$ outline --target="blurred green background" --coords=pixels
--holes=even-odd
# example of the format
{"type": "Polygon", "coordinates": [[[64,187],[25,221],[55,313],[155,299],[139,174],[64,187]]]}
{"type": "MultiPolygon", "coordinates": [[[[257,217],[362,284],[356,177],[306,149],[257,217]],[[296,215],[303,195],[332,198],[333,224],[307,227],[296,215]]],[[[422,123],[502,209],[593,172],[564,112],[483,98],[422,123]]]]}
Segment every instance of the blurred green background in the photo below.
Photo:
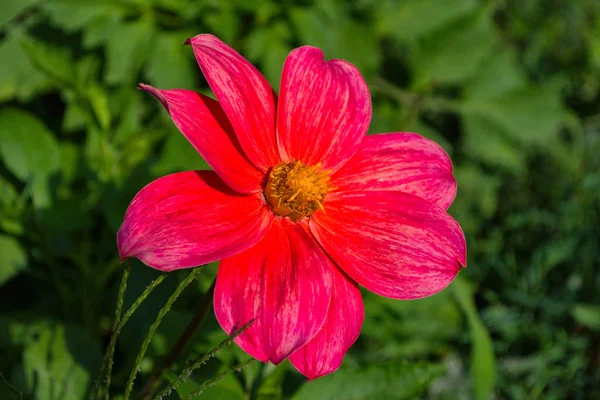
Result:
{"type": "MultiPolygon", "coordinates": [[[[226,41],[259,67],[277,90],[284,58],[292,48],[306,43],[322,48],[327,58],[349,59],[362,71],[371,89],[374,115],[370,132],[415,131],[440,143],[453,158],[459,193],[450,211],[466,231],[469,252],[468,267],[449,289],[428,299],[406,302],[384,299],[365,292],[366,318],[362,335],[336,374],[308,383],[285,362],[279,367],[255,365],[231,375],[204,393],[208,399],[490,399],[600,399],[600,3],[596,0],[417,0],[229,1],[207,0],[1,0],[0,13],[0,399],[89,399],[110,332],[120,272],[115,236],[129,201],[140,188],[161,174],[207,166],[175,128],[156,100],[135,88],[140,81],[164,88],[190,88],[209,93],[185,38],[207,31],[226,41]]],[[[114,397],[121,393],[140,344],[160,308],[186,271],[171,274],[128,323],[118,341],[113,380],[114,397]]],[[[217,271],[211,264],[180,298],[152,341],[136,382],[138,389],[187,324],[217,271]]],[[[168,398],[177,398],[246,356],[234,346],[223,350],[168,398]]],[[[211,315],[168,377],[172,378],[188,359],[197,359],[225,336],[211,315]]],[[[125,306],[158,274],[134,261],[125,306]]]]}

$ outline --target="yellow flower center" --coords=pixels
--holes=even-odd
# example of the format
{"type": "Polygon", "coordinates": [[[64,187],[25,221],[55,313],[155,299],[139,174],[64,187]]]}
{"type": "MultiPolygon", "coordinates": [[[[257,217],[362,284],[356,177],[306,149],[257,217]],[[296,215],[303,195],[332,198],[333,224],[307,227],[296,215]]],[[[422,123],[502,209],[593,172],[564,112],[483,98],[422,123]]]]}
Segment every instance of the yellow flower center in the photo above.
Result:
{"type": "Polygon", "coordinates": [[[325,198],[330,189],[329,182],[329,171],[321,169],[319,164],[308,166],[299,161],[295,161],[287,163],[281,163],[273,168],[268,178],[264,192],[266,198],[275,213],[281,216],[286,216],[295,221],[311,215],[319,209],[324,210],[323,206],[325,198]]]}

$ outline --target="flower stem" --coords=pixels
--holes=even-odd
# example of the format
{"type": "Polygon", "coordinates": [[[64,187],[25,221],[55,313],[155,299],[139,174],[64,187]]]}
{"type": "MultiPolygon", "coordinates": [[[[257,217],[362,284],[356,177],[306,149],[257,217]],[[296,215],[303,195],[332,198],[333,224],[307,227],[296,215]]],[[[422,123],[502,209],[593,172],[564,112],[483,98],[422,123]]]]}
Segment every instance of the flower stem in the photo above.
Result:
{"type": "MultiPolygon", "coordinates": [[[[120,313],[122,308],[127,279],[129,275],[130,267],[129,263],[127,263],[126,272],[124,272],[123,280],[122,280],[117,301],[117,310],[115,312],[115,321],[112,334],[110,340],[105,356],[101,373],[106,368],[105,380],[104,378],[105,388],[104,398],[109,399],[109,392],[112,370],[114,352],[117,339],[122,329],[128,320],[141,304],[156,287],[166,278],[167,274],[163,274],[157,277],[144,291],[135,301],[120,319],[120,313]]],[[[99,393],[94,394],[96,399],[99,393]]],[[[100,388],[98,384],[96,388],[100,388]]]]}
{"type": "Polygon", "coordinates": [[[99,378],[106,367],[107,373],[105,378],[106,388],[106,398],[108,398],[108,393],[112,368],[114,352],[114,345],[113,341],[116,341],[116,333],[118,324],[120,323],[122,310],[124,301],[124,297],[131,268],[129,263],[126,263],[119,288],[115,310],[115,316],[113,326],[113,330],[108,348],[105,354],[99,376],[96,381],[96,390],[94,396],[95,400],[100,393],[100,385],[99,378]]]}
{"type": "Polygon", "coordinates": [[[187,400],[191,400],[200,395],[208,388],[214,386],[217,382],[221,380],[226,376],[235,371],[241,371],[245,367],[253,362],[258,360],[251,358],[225,371],[221,374],[216,376],[213,378],[206,381],[195,391],[188,395],[185,399],[187,400]]]}
{"type": "Polygon", "coordinates": [[[128,380],[124,397],[124,400],[128,399],[133,388],[133,382],[151,340],[156,330],[168,312],[175,301],[183,291],[197,276],[202,268],[195,268],[179,285],[174,292],[169,298],[167,302],[159,312],[156,319],[150,328],[146,337],[142,344],[140,351],[136,359],[128,380]]]}
{"type": "Polygon", "coordinates": [[[146,400],[150,398],[158,385],[165,370],[169,368],[176,362],[203,322],[206,318],[208,312],[212,304],[216,280],[216,278],[207,291],[197,309],[193,317],[181,335],[176,343],[165,357],[160,363],[141,391],[140,396],[140,400],[146,400]]]}
{"type": "Polygon", "coordinates": [[[165,396],[171,391],[175,389],[186,379],[190,376],[193,371],[199,368],[203,365],[220,350],[223,346],[231,344],[232,341],[244,331],[252,324],[253,320],[243,326],[213,348],[210,352],[206,354],[190,366],[184,369],[179,375],[175,381],[171,382],[171,384],[160,393],[156,398],[161,399],[165,396]]]}

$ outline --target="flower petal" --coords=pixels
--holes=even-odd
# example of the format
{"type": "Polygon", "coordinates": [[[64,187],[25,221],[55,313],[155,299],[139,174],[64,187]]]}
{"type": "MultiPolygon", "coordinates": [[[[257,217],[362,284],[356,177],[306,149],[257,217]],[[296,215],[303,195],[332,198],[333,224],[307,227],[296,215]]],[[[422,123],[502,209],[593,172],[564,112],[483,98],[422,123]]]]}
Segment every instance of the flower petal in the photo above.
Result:
{"type": "Polygon", "coordinates": [[[275,93],[267,81],[257,69],[237,52],[213,35],[201,34],[187,41],[192,45],[197,61],[208,83],[224,110],[236,133],[241,145],[249,159],[263,172],[280,162],[275,136],[275,124],[277,99],[275,93]]]}
{"type": "Polygon", "coordinates": [[[273,224],[269,233],[253,248],[222,261],[218,271],[214,300],[215,314],[220,324],[227,333],[231,334],[248,322],[254,320],[251,326],[235,339],[236,343],[252,356],[264,362],[270,361],[276,364],[307,343],[317,334],[326,317],[331,295],[331,262],[312,237],[301,226],[284,219],[276,219],[273,224]]]}
{"type": "Polygon", "coordinates": [[[244,196],[233,191],[212,171],[189,171],[172,174],[158,179],[144,187],[135,197],[130,204],[118,233],[118,245],[121,258],[136,257],[146,264],[162,271],[166,271],[197,266],[231,256],[249,248],[263,238],[270,226],[273,218],[271,213],[260,194],[244,196]]]}
{"type": "Polygon", "coordinates": [[[145,84],[140,84],[140,88],[154,95],[163,105],[169,113],[175,124],[182,133],[215,171],[231,188],[241,193],[252,193],[260,191],[263,175],[248,159],[241,148],[238,140],[226,116],[218,102],[208,97],[190,90],[161,90],[145,84]]]}
{"type": "Polygon", "coordinates": [[[341,268],[353,279],[366,288],[382,296],[399,299],[413,299],[425,297],[436,293],[447,286],[466,262],[466,245],[464,235],[458,223],[440,207],[414,195],[399,192],[333,193],[329,194],[325,207],[327,212],[314,213],[309,227],[321,245],[341,268]]]}
{"type": "Polygon", "coordinates": [[[325,62],[322,51],[315,47],[305,46],[292,51],[286,60],[283,69],[277,121],[277,135],[279,150],[284,161],[299,160],[310,165],[320,162],[323,168],[335,171],[349,159],[357,150],[367,131],[371,117],[371,100],[368,88],[359,71],[351,64],[342,60],[332,60],[325,62]]]}
{"type": "Polygon", "coordinates": [[[435,203],[446,210],[453,201],[456,194],[456,182],[452,174],[452,163],[445,151],[436,143],[417,134],[406,132],[367,136],[356,155],[337,173],[332,176],[332,184],[339,192],[350,191],[374,191],[389,190],[410,193],[435,203]]]}
{"type": "Polygon", "coordinates": [[[292,355],[289,360],[301,373],[310,379],[316,378],[333,372],[339,368],[345,354],[354,343],[359,336],[364,318],[364,307],[360,291],[357,284],[336,268],[333,268],[332,278],[332,296],[331,301],[326,319],[319,333],[306,345],[292,355]]]}

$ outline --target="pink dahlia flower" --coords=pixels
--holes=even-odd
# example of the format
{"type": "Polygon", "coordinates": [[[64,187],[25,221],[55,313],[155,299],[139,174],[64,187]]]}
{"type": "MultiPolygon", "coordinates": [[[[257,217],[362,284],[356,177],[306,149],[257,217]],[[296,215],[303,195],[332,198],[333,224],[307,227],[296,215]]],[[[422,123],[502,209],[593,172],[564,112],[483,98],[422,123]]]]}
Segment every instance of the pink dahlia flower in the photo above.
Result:
{"type": "Polygon", "coordinates": [[[181,132],[215,171],[186,171],[162,177],[144,187],[131,202],[117,236],[121,258],[136,257],[149,266],[165,272],[220,261],[214,296],[214,311],[221,326],[229,334],[251,320],[255,322],[234,341],[243,349],[258,360],[277,364],[289,357],[293,365],[310,379],[335,371],[360,332],[365,313],[358,285],[380,295],[396,299],[416,299],[431,295],[448,286],[466,262],[466,242],[460,226],[446,211],[457,193],[450,158],[437,144],[414,133],[392,133],[366,136],[371,117],[370,92],[357,68],[343,60],[324,61],[321,49],[305,46],[291,51],[284,64],[279,98],[259,71],[238,53],[214,36],[202,34],[189,40],[198,63],[218,101],[190,90],[165,90],[139,85],[160,100],[181,132]]]}

